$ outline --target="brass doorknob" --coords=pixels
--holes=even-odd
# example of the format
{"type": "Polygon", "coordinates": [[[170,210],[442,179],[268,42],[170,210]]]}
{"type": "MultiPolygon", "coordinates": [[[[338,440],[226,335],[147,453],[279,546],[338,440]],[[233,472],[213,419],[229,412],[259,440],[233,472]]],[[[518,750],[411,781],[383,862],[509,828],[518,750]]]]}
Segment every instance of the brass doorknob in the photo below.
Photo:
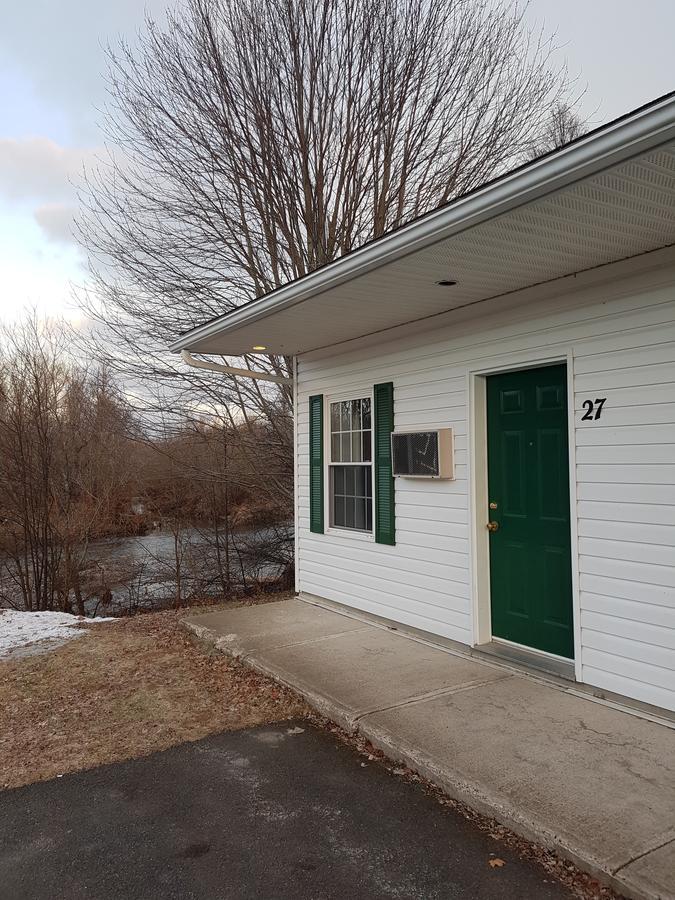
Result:
{"type": "Polygon", "coordinates": [[[496,532],[499,528],[499,523],[495,521],[491,521],[487,523],[487,529],[491,532],[496,532]]]}

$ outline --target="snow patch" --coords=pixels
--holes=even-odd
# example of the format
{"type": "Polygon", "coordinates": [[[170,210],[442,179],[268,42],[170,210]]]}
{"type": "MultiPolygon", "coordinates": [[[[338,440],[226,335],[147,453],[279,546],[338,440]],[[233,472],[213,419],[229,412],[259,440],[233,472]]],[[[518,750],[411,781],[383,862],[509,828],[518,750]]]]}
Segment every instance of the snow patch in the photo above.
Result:
{"type": "Polygon", "coordinates": [[[14,651],[44,641],[54,641],[56,645],[86,633],[85,629],[73,627],[84,623],[114,621],[114,619],[101,617],[89,619],[65,613],[47,611],[29,612],[13,610],[0,610],[0,657],[9,656],[14,651]]]}

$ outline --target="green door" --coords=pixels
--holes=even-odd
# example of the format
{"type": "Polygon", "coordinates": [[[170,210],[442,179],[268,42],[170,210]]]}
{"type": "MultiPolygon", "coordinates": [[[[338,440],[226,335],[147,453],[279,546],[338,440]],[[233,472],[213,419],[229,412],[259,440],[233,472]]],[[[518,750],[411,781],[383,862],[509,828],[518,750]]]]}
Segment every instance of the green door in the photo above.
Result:
{"type": "Polygon", "coordinates": [[[573,641],[566,368],[563,364],[490,376],[487,381],[488,491],[489,495],[491,612],[493,636],[568,658],[573,658],[573,641]]]}

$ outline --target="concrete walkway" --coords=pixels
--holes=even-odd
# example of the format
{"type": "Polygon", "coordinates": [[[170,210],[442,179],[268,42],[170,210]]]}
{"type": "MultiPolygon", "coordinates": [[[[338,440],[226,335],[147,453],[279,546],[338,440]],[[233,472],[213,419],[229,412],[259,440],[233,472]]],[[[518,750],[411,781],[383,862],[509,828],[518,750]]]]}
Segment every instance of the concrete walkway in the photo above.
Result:
{"type": "Polygon", "coordinates": [[[293,599],[271,604],[193,615],[183,624],[198,637],[298,691],[323,714],[349,730],[357,730],[394,760],[400,760],[441,787],[450,795],[495,818],[527,838],[552,847],[630,898],[675,898],[675,729],[569,692],[562,684],[428,643],[341,612],[293,599]]]}

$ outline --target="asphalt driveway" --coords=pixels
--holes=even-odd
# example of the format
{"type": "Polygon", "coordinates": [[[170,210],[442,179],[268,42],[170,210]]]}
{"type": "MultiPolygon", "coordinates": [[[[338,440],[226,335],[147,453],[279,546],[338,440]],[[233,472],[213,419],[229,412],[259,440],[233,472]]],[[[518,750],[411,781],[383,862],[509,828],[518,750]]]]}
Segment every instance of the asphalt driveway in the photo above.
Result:
{"type": "Polygon", "coordinates": [[[533,864],[523,860],[452,810],[441,806],[421,789],[357,754],[329,734],[301,723],[298,727],[283,725],[217,735],[146,757],[0,793],[0,896],[17,900],[106,900],[116,898],[223,900],[227,898],[315,898],[491,898],[552,900],[572,895],[533,864]],[[489,865],[497,857],[506,864],[489,865]]]}

